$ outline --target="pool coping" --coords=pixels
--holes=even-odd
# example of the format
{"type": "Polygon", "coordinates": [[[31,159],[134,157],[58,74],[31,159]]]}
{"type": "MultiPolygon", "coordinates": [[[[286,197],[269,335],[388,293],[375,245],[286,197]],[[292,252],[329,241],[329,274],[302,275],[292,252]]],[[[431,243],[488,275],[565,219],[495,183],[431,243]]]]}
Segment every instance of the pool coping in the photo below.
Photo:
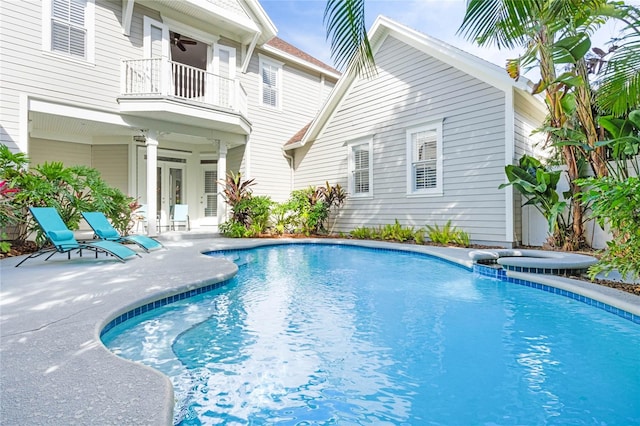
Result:
{"type": "MultiPolygon", "coordinates": [[[[237,266],[227,259],[201,255],[206,251],[239,250],[262,246],[309,243],[336,244],[421,253],[437,257],[471,270],[474,264],[468,256],[469,249],[411,245],[386,242],[343,239],[241,239],[211,238],[194,240],[162,240],[167,247],[122,264],[116,261],[89,258],[66,260],[65,256],[57,255],[48,261],[33,259],[26,262],[19,268],[12,267],[24,257],[0,259],[0,422],[8,424],[114,424],[149,425],[172,424],[173,392],[169,379],[156,370],[115,356],[102,345],[99,339],[100,333],[110,321],[139,307],[184,292],[225,281],[237,273],[237,266]]],[[[640,297],[611,288],[574,279],[510,272],[509,276],[563,289],[640,315],[640,297]]]]}

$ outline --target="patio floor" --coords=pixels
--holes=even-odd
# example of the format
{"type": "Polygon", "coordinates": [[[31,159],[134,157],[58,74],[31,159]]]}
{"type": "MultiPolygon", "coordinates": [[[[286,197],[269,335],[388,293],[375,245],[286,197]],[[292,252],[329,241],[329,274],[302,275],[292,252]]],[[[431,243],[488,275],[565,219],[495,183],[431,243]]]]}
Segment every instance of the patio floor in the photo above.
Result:
{"type": "MultiPolygon", "coordinates": [[[[151,368],[119,358],[107,350],[100,341],[99,334],[106,323],[115,317],[145,303],[193,288],[225,280],[233,276],[238,267],[222,258],[203,256],[202,251],[240,248],[277,243],[321,242],[366,245],[371,247],[402,248],[435,255],[471,267],[467,249],[401,245],[390,243],[364,241],[299,239],[291,240],[242,240],[222,238],[210,233],[191,233],[169,232],[160,236],[166,248],[123,263],[103,257],[96,260],[91,254],[67,260],[66,255],[57,254],[45,263],[44,257],[27,260],[19,269],[14,267],[23,257],[0,259],[0,424],[60,424],[159,425],[172,423],[173,393],[169,379],[151,368]]],[[[549,285],[557,285],[640,315],[640,297],[610,288],[565,278],[520,274],[533,281],[538,279],[549,285]]]]}

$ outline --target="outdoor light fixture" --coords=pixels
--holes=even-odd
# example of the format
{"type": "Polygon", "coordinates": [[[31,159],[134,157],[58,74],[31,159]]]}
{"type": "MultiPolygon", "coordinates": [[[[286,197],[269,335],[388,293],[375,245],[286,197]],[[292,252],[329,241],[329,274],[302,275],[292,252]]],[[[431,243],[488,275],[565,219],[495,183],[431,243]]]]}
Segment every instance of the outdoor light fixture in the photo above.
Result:
{"type": "Polygon", "coordinates": [[[140,134],[138,135],[134,135],[133,138],[134,142],[141,143],[146,143],[147,137],[146,139],[146,134],[147,130],[145,129],[140,129],[140,134]]]}

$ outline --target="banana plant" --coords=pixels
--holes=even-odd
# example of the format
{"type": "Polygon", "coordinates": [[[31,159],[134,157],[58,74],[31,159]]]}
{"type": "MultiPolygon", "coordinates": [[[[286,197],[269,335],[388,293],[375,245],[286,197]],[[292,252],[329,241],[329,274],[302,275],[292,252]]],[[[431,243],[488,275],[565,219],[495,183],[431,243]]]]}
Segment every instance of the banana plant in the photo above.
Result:
{"type": "MultiPolygon", "coordinates": [[[[509,186],[514,187],[527,199],[523,206],[530,205],[536,208],[547,220],[549,233],[557,241],[565,241],[569,231],[568,223],[565,219],[564,214],[567,208],[566,201],[561,200],[556,189],[561,175],[561,171],[550,171],[545,168],[540,161],[533,157],[525,155],[519,159],[519,165],[505,165],[505,173],[509,182],[500,185],[499,190],[509,186]]],[[[571,193],[564,193],[565,198],[571,193]]]]}
{"type": "Polygon", "coordinates": [[[605,146],[610,148],[611,156],[613,161],[609,167],[610,173],[620,181],[627,179],[632,175],[640,175],[640,166],[638,158],[640,151],[640,108],[630,112],[626,118],[617,118],[613,116],[601,116],[598,121],[601,127],[605,129],[611,137],[610,139],[598,142],[598,146],[605,146]],[[633,168],[633,173],[630,173],[629,167],[633,168]]]}

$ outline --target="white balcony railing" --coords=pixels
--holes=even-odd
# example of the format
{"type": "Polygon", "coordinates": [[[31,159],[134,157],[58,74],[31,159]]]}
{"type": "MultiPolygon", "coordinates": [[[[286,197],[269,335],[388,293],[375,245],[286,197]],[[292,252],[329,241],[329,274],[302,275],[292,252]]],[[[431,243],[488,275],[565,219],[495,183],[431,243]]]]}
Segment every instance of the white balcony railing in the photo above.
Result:
{"type": "Polygon", "coordinates": [[[164,60],[160,58],[125,60],[122,64],[122,94],[129,97],[154,95],[167,96],[198,102],[214,107],[221,107],[229,109],[247,116],[247,97],[246,93],[238,80],[230,79],[190,66],[176,62],[164,60]]]}

